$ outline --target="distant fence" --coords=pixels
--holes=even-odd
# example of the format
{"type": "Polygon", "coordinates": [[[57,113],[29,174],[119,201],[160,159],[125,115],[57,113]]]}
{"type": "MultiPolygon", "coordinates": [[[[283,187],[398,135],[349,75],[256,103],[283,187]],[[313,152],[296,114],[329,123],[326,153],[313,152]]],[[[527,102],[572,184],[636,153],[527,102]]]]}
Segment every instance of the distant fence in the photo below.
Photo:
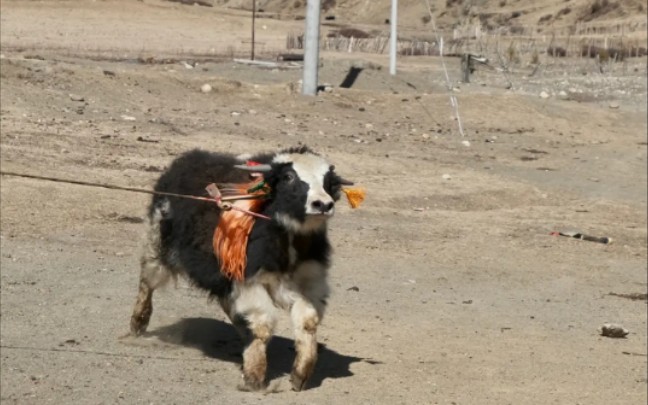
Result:
{"type": "MultiPolygon", "coordinates": [[[[512,61],[537,60],[538,56],[586,58],[600,57],[606,59],[620,60],[625,58],[646,55],[645,43],[648,25],[645,21],[635,23],[603,24],[581,23],[570,26],[552,28],[551,32],[537,34],[537,26],[531,26],[519,28],[507,27],[485,31],[478,25],[469,27],[465,26],[441,33],[444,39],[444,55],[470,53],[491,57],[505,55],[512,61]]],[[[372,53],[383,54],[387,52],[390,37],[383,32],[374,36],[359,38],[333,34],[321,39],[321,49],[326,51],[372,53]]],[[[440,45],[434,40],[416,38],[410,34],[408,39],[405,33],[398,42],[397,47],[399,55],[416,56],[420,55],[437,56],[440,52],[440,45]]],[[[289,33],[286,38],[286,49],[303,49],[303,33],[289,33]]]]}

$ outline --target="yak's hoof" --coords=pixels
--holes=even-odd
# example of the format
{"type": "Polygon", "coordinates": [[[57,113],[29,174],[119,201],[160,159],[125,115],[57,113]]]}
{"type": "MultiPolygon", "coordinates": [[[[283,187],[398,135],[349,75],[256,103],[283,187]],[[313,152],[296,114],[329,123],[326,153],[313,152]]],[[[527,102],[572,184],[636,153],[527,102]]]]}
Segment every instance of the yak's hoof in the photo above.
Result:
{"type": "Polygon", "coordinates": [[[301,376],[294,372],[291,375],[290,380],[292,387],[293,390],[298,392],[303,390],[305,388],[307,380],[308,380],[308,376],[301,376]]]}
{"type": "Polygon", "coordinates": [[[131,332],[130,333],[131,336],[136,337],[141,335],[146,331],[148,324],[148,319],[143,319],[136,317],[132,317],[131,319],[130,328],[131,332]]]}
{"type": "Polygon", "coordinates": [[[240,384],[237,388],[241,391],[246,392],[255,392],[264,390],[266,387],[266,381],[249,378],[244,378],[244,383],[240,384]]]}

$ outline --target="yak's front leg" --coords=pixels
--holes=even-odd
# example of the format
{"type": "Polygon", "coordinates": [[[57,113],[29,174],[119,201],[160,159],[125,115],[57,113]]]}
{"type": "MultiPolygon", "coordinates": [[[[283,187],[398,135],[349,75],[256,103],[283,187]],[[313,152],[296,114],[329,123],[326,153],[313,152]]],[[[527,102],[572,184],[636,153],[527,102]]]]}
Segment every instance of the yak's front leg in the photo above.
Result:
{"type": "Polygon", "coordinates": [[[244,391],[256,391],[265,388],[266,384],[267,357],[266,352],[268,343],[272,336],[276,322],[276,309],[272,300],[265,289],[260,284],[242,287],[239,294],[234,303],[232,320],[236,323],[244,322],[248,333],[249,341],[243,353],[243,372],[244,384],[238,387],[244,391]]]}
{"type": "Polygon", "coordinates": [[[320,316],[314,305],[302,298],[295,301],[291,309],[291,316],[294,328],[295,338],[296,357],[294,362],[290,380],[294,391],[301,391],[312,374],[317,358],[317,344],[316,335],[317,327],[320,321],[320,316]]]}

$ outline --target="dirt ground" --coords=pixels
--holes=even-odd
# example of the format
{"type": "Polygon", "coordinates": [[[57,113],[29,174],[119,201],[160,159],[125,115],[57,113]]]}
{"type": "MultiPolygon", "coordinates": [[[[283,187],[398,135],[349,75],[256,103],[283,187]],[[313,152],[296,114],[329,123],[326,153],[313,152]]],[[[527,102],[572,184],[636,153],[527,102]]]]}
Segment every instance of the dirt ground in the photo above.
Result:
{"type": "MultiPolygon", "coordinates": [[[[245,15],[156,2],[82,1],[1,1],[1,170],[148,189],[175,155],[192,148],[239,152],[267,150],[304,143],[328,156],[340,173],[366,188],[369,197],[361,208],[352,210],[342,203],[330,227],[335,252],[331,278],[333,293],[320,333],[320,359],[308,390],[296,394],[289,389],[288,375],[294,355],[290,323],[284,318],[269,349],[269,393],[239,393],[241,344],[217,305],[183,281],[155,294],[150,333],[139,339],[118,340],[127,330],[137,285],[139,247],[148,195],[1,176],[1,334],[1,402],[8,404],[136,403],[175,404],[644,404],[647,399],[647,233],[646,58],[630,60],[606,73],[596,72],[593,62],[563,61],[528,79],[520,70],[510,90],[497,72],[477,71],[472,82],[454,88],[466,134],[462,138],[452,114],[439,58],[402,58],[396,78],[388,76],[386,56],[322,53],[321,82],[333,84],[333,89],[314,98],[299,95],[300,69],[264,69],[209,57],[211,28],[222,41],[238,41],[249,33],[245,15]],[[615,239],[608,245],[549,235],[568,228],[615,239]],[[601,337],[597,329],[605,322],[620,323],[631,332],[624,340],[601,337]],[[351,89],[338,88],[351,66],[365,67],[351,89]],[[144,56],[155,62],[170,57],[169,63],[137,63],[144,56]],[[212,85],[212,92],[200,92],[205,83],[212,85]]],[[[267,32],[279,41],[297,22],[268,20],[267,32]]],[[[446,59],[451,77],[459,78],[459,60],[446,59]]]]}

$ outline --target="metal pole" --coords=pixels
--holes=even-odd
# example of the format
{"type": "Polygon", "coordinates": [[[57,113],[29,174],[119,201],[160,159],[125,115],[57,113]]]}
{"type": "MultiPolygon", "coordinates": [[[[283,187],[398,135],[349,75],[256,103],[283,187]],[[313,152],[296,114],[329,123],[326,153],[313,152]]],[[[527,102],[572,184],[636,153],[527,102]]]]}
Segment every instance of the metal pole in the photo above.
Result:
{"type": "Polygon", "coordinates": [[[319,47],[319,34],[320,12],[320,0],[308,0],[307,5],[304,47],[304,72],[303,79],[302,94],[307,95],[316,95],[317,91],[318,81],[319,47]]]}
{"type": "Polygon", "coordinates": [[[251,60],[255,60],[255,24],[256,4],[256,0],[253,0],[252,5],[252,25],[251,46],[251,60]]]}
{"type": "Polygon", "coordinates": [[[391,15],[390,24],[391,24],[390,47],[390,74],[395,76],[396,72],[396,62],[397,40],[397,18],[398,0],[392,0],[391,15]]]}

